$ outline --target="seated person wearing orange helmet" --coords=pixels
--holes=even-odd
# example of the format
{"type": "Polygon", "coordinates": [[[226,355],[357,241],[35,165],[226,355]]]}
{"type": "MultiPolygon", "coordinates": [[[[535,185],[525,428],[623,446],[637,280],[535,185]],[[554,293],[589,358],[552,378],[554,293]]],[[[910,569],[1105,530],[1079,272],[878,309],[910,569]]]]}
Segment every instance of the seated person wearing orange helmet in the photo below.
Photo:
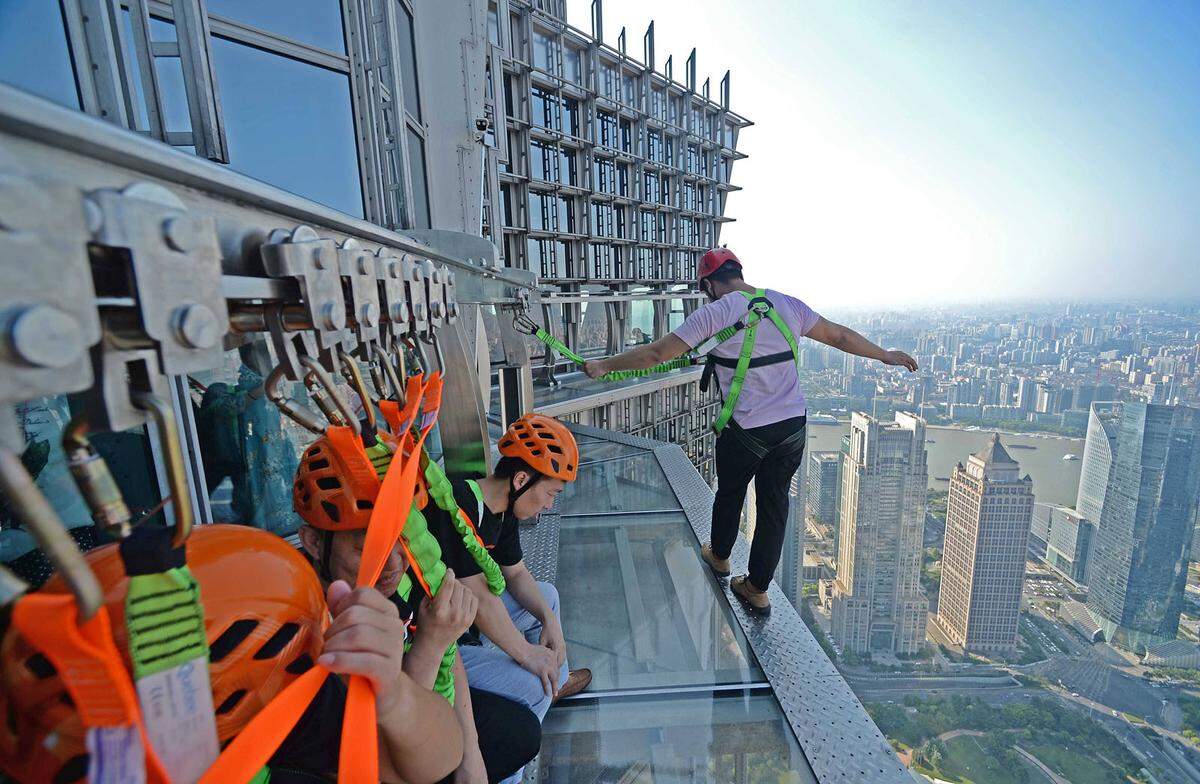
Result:
{"type": "MultiPolygon", "coordinates": [[[[364,453],[348,454],[334,447],[327,436],[321,437],[302,454],[296,482],[296,511],[305,521],[299,532],[301,543],[325,585],[340,580],[352,581],[358,573],[366,532],[378,483],[355,483],[356,470],[374,476],[374,469],[364,453]]],[[[539,720],[521,703],[470,685],[460,657],[456,654],[453,665],[455,712],[463,740],[462,762],[447,781],[474,784],[502,781],[532,760],[540,748],[541,734],[539,720]]],[[[418,581],[409,600],[402,599],[396,591],[411,568],[402,543],[396,542],[373,589],[377,596],[398,610],[403,623],[393,638],[394,647],[401,650],[406,639],[413,644],[403,660],[403,671],[422,688],[433,692],[443,655],[476,618],[477,598],[448,569],[435,599],[421,594],[418,581]]]]}
{"type": "MultiPolygon", "coordinates": [[[[449,705],[403,672],[403,649],[393,643],[404,629],[395,607],[372,589],[353,589],[338,580],[324,590],[300,554],[277,536],[261,530],[232,525],[197,526],[186,543],[186,562],[201,591],[217,739],[223,745],[236,737],[267,703],[316,663],[341,676],[359,675],[370,679],[376,697],[379,749],[362,749],[378,756],[382,781],[431,784],[452,771],[462,758],[462,736],[449,705]]],[[[74,707],[62,675],[11,625],[0,626],[0,713],[10,719],[0,723],[0,772],[24,784],[83,781],[92,769],[92,755],[113,750],[93,745],[91,731],[74,707]]],[[[331,781],[338,769],[341,726],[347,690],[340,676],[327,677],[321,689],[267,764],[272,784],[331,781]]],[[[129,636],[123,628],[129,568],[115,543],[91,550],[85,557],[101,586],[121,661],[130,660],[129,636]]],[[[170,529],[147,527],[131,536],[145,542],[160,532],[167,536],[152,546],[169,551],[170,529]]],[[[57,575],[42,590],[47,593],[64,593],[67,584],[57,575]]]]}
{"type": "Polygon", "coordinates": [[[580,692],[591,682],[590,670],[568,671],[565,640],[559,616],[559,597],[552,583],[535,581],[523,559],[517,522],[550,509],[567,482],[575,480],[580,456],[574,437],[562,423],[541,414],[526,414],[513,423],[497,444],[501,457],[491,475],[478,480],[452,481],[455,498],[505,577],[506,591],[499,597],[490,592],[484,575],[444,512],[427,512],[431,530],[438,537],[444,561],[479,601],[474,627],[460,642],[460,653],[473,687],[521,701],[543,720],[553,701],[580,692]]]}

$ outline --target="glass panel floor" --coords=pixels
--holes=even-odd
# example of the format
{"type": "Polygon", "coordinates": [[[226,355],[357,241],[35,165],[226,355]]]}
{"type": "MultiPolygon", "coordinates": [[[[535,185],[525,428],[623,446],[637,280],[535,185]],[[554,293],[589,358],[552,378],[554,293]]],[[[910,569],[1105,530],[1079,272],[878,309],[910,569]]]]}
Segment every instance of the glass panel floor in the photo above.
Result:
{"type": "Polygon", "coordinates": [[[594,456],[603,453],[588,445],[581,447],[581,464],[578,479],[563,490],[561,506],[564,520],[579,515],[608,514],[625,512],[642,513],[682,509],[657,459],[652,452],[646,451],[616,459],[602,459],[594,456]]]}
{"type": "Polygon", "coordinates": [[[557,707],[548,714],[543,730],[542,752],[536,781],[540,784],[651,784],[710,782],[746,784],[798,784],[809,781],[807,762],[776,700],[770,693],[730,692],[609,698],[557,707]]]}

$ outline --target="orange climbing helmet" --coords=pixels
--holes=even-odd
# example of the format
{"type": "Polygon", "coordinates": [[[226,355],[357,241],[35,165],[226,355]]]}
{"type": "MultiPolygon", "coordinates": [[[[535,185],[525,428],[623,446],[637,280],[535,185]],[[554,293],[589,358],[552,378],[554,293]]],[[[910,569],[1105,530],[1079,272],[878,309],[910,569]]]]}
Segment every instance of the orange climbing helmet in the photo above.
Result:
{"type": "MultiPolygon", "coordinates": [[[[279,537],[265,531],[237,525],[209,525],[196,527],[186,542],[187,565],[198,582],[205,615],[205,631],[210,650],[209,670],[219,739],[222,743],[237,735],[270,700],[311,666],[320,653],[329,615],[319,581],[303,557],[279,537]]],[[[77,782],[86,778],[89,762],[85,727],[53,665],[10,626],[0,643],[0,714],[11,718],[0,722],[0,768],[19,781],[77,782]]],[[[85,557],[104,590],[111,631],[124,662],[130,661],[124,608],[128,582],[117,544],[92,549],[85,557]]],[[[58,574],[41,591],[66,594],[67,586],[58,574]]]]}
{"type": "Polygon", "coordinates": [[[557,419],[537,413],[528,413],[512,423],[497,445],[502,456],[520,458],[533,469],[544,476],[560,479],[566,482],[574,481],[577,475],[579,456],[578,446],[572,433],[557,419]]]}
{"type": "MultiPolygon", "coordinates": [[[[330,427],[302,454],[293,485],[293,507],[306,523],[317,529],[332,532],[366,530],[384,475],[400,443],[388,433],[379,433],[375,446],[364,450],[360,437],[347,427],[330,427]]],[[[428,498],[424,478],[419,476],[413,502],[418,509],[425,508],[428,498]]]]}

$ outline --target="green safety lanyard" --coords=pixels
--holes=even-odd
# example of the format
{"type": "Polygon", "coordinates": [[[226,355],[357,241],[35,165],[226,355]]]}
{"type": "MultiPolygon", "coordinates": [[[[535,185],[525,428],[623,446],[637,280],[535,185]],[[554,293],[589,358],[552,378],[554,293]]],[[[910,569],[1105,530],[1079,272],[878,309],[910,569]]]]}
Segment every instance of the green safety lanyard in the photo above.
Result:
{"type": "MultiPolygon", "coordinates": [[[[618,381],[641,377],[691,366],[697,364],[697,359],[689,353],[645,369],[612,371],[599,377],[600,381],[618,381]]],[[[537,327],[536,331],[530,332],[531,336],[540,341],[572,362],[581,366],[585,363],[585,359],[573,351],[561,341],[541,327],[537,327]]]]}
{"type": "MultiPolygon", "coordinates": [[[[743,323],[745,332],[728,394],[712,427],[715,433],[719,435],[730,421],[743,387],[747,372],[751,366],[753,350],[755,345],[757,329],[764,316],[779,329],[789,346],[798,371],[800,367],[799,351],[794,335],[784,320],[780,317],[766,297],[764,289],[756,289],[754,295],[741,291],[748,301],[748,315],[743,323]]],[[[740,323],[721,331],[717,337],[727,332],[730,338],[740,327],[740,323]]]]}

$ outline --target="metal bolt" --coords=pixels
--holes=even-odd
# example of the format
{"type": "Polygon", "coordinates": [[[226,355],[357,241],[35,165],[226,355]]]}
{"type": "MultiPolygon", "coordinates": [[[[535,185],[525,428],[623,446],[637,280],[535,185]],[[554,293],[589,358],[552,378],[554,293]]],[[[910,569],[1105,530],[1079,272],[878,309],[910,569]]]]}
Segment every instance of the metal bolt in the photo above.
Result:
{"type": "Polygon", "coordinates": [[[194,304],[178,307],[173,315],[173,324],[176,337],[184,346],[195,349],[207,349],[216,345],[222,336],[221,328],[214,313],[206,305],[194,304]]]}
{"type": "Polygon", "coordinates": [[[418,321],[426,321],[426,305],[419,303],[415,307],[415,311],[418,321]]]}
{"type": "Polygon", "coordinates": [[[321,328],[325,330],[334,330],[341,329],[344,325],[344,313],[342,313],[343,318],[340,324],[338,318],[339,311],[333,303],[326,303],[318,309],[318,322],[321,328]]]}
{"type": "Polygon", "coordinates": [[[169,247],[176,251],[186,253],[197,247],[201,242],[199,227],[196,222],[182,216],[168,218],[163,224],[163,236],[169,247]]]}
{"type": "Polygon", "coordinates": [[[81,343],[79,326],[72,317],[48,305],[35,305],[22,310],[9,324],[7,337],[12,352],[24,362],[37,367],[56,369],[66,367],[79,359],[85,348],[81,343]]]}
{"type": "Polygon", "coordinates": [[[441,302],[435,301],[430,304],[430,308],[433,318],[441,318],[442,312],[441,302]]]}
{"type": "Polygon", "coordinates": [[[364,275],[368,275],[372,273],[372,266],[369,257],[365,255],[360,255],[358,258],[358,266],[359,274],[364,275]]]}
{"type": "Polygon", "coordinates": [[[380,311],[378,305],[373,302],[368,302],[362,308],[360,319],[361,325],[367,327],[373,327],[377,325],[380,311]]]}
{"type": "Polygon", "coordinates": [[[312,249],[314,268],[318,270],[324,270],[326,266],[324,254],[319,246],[312,249]]]}
{"type": "Polygon", "coordinates": [[[393,261],[388,264],[388,273],[393,278],[401,278],[401,266],[399,262],[393,261]]]}

